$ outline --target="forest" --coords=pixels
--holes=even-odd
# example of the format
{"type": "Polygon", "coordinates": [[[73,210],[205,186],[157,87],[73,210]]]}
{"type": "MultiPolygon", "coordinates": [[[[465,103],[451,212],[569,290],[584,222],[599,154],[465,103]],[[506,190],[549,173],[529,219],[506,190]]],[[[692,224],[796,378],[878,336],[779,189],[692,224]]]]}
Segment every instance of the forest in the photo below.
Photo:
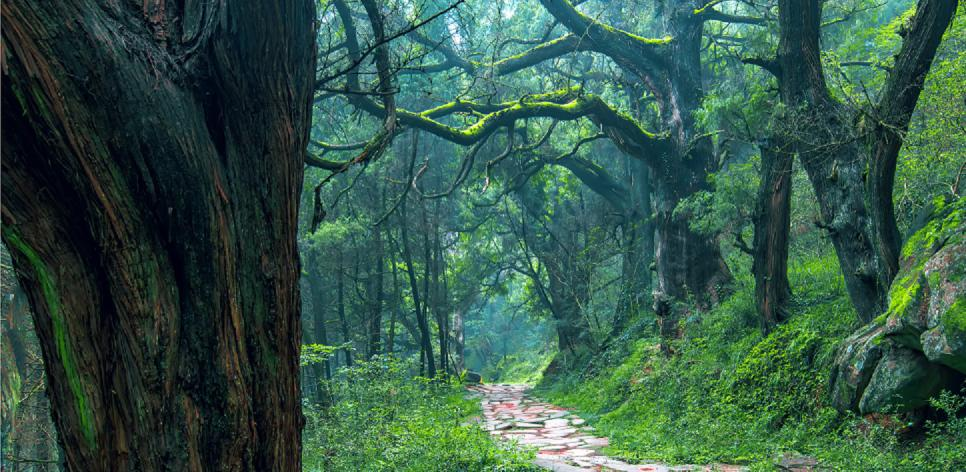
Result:
{"type": "Polygon", "coordinates": [[[957,0],[284,0],[5,0],[0,7],[0,218],[0,472],[12,471],[517,471],[966,471],[966,109],[966,6],[957,0]]]}

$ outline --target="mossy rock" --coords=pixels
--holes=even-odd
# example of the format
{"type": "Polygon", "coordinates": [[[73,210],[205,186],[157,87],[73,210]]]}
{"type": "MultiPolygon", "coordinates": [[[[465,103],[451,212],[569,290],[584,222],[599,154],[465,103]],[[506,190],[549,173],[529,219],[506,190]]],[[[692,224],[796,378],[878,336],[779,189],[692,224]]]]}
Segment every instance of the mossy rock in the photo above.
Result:
{"type": "Polygon", "coordinates": [[[830,391],[832,406],[841,411],[857,411],[861,397],[867,386],[883,354],[883,344],[884,338],[882,326],[874,322],[865,326],[847,339],[838,351],[833,367],[833,371],[831,376],[830,391]]]}
{"type": "Polygon", "coordinates": [[[883,333],[900,344],[913,349],[921,349],[921,343],[920,338],[923,332],[929,329],[928,320],[930,292],[930,286],[923,272],[919,271],[902,278],[898,278],[890,290],[890,308],[886,314],[883,326],[883,333]]]}
{"type": "Polygon", "coordinates": [[[964,301],[966,289],[966,199],[961,198],[952,202],[937,201],[927,222],[910,237],[903,248],[899,272],[890,289],[888,310],[872,322],[861,328],[843,343],[833,365],[830,389],[832,405],[841,410],[890,413],[908,411],[926,405],[929,398],[944,388],[959,389],[954,384],[966,370],[966,314],[964,301]]]}
{"type": "Polygon", "coordinates": [[[947,222],[940,233],[943,240],[942,247],[929,258],[924,265],[922,279],[928,283],[928,300],[926,316],[927,329],[921,334],[920,341],[924,353],[929,360],[948,366],[962,373],[966,373],[966,300],[966,242],[963,237],[966,229],[962,218],[957,218],[955,211],[943,221],[947,222]]]}
{"type": "Polygon", "coordinates": [[[966,305],[961,298],[944,313],[944,320],[935,327],[923,333],[921,338],[924,353],[929,360],[952,368],[966,375],[966,326],[962,323],[966,315],[966,305]]]}
{"type": "Polygon", "coordinates": [[[939,394],[942,389],[949,387],[956,376],[948,368],[931,362],[919,351],[899,346],[886,349],[877,365],[859,403],[859,411],[864,414],[876,412],[906,412],[927,405],[930,398],[939,394]]]}
{"type": "Polygon", "coordinates": [[[963,238],[966,227],[963,215],[966,210],[966,200],[960,199],[952,203],[936,202],[929,218],[923,226],[909,237],[902,250],[901,267],[890,289],[888,309],[884,315],[885,334],[906,347],[922,350],[921,337],[925,331],[935,328],[943,322],[943,314],[959,299],[963,298],[966,268],[966,243],[963,238]]]}

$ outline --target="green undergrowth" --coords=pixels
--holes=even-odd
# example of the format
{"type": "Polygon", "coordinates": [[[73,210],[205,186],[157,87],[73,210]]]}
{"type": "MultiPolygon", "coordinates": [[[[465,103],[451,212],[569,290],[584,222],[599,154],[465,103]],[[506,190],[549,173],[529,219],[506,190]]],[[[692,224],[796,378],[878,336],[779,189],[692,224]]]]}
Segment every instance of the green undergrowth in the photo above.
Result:
{"type": "Polygon", "coordinates": [[[372,361],[358,363],[350,369],[344,369],[327,385],[331,395],[331,406],[323,407],[308,403],[304,407],[306,426],[303,435],[303,470],[332,472],[381,471],[536,471],[530,463],[532,456],[496,442],[490,435],[469,420],[479,414],[479,402],[465,396],[463,388],[457,382],[437,381],[412,377],[410,365],[383,358],[376,358],[372,361]]]}
{"type": "MultiPolygon", "coordinates": [[[[544,379],[537,393],[555,403],[575,408],[602,434],[611,438],[610,453],[636,460],[657,460],[672,463],[734,463],[750,465],[753,470],[773,470],[783,457],[804,455],[816,457],[825,469],[837,470],[966,470],[966,420],[954,418],[962,409],[962,397],[947,394],[935,404],[936,417],[911,438],[906,424],[897,424],[895,418],[864,419],[838,413],[827,404],[828,376],[837,345],[858,326],[833,255],[791,264],[790,279],[795,288],[790,319],[764,338],[757,324],[753,298],[753,280],[739,276],[736,293],[712,311],[688,318],[684,338],[675,345],[676,355],[669,357],[661,354],[654,334],[637,335],[594,358],[590,370],[576,364],[544,379]]],[[[652,319],[643,313],[640,324],[652,319]]]]}
{"type": "Polygon", "coordinates": [[[553,353],[524,352],[507,355],[492,366],[485,369],[482,374],[485,382],[496,383],[517,383],[534,384],[540,381],[543,373],[553,358],[553,353]]]}

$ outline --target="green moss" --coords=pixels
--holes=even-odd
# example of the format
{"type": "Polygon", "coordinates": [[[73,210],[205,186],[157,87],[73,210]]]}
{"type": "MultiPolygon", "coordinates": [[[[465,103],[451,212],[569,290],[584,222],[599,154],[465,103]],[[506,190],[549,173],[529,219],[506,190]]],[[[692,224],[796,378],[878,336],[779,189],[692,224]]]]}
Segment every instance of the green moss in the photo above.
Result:
{"type": "Polygon", "coordinates": [[[966,332],[966,301],[962,298],[958,298],[943,315],[942,322],[948,328],[953,328],[961,331],[966,332]]]}
{"type": "Polygon", "coordinates": [[[75,400],[75,410],[80,427],[89,448],[95,448],[94,417],[86,396],[83,386],[83,380],[78,372],[70,345],[64,318],[63,309],[56,285],[47,267],[36,252],[22,240],[16,231],[6,226],[4,232],[6,242],[15,250],[24,255],[33,270],[33,274],[40,285],[51,321],[57,354],[61,362],[71,391],[75,400]]]}
{"type": "Polygon", "coordinates": [[[940,198],[933,201],[934,208],[929,221],[924,227],[913,234],[904,245],[901,253],[902,259],[917,258],[927,258],[938,249],[939,245],[950,242],[951,239],[957,240],[963,238],[962,229],[966,215],[966,199],[961,198],[953,202],[947,203],[940,198]]]}
{"type": "Polygon", "coordinates": [[[907,311],[911,304],[917,301],[922,288],[920,281],[921,269],[898,279],[894,282],[890,291],[890,302],[888,310],[886,314],[888,317],[895,316],[903,316],[907,311]]]}

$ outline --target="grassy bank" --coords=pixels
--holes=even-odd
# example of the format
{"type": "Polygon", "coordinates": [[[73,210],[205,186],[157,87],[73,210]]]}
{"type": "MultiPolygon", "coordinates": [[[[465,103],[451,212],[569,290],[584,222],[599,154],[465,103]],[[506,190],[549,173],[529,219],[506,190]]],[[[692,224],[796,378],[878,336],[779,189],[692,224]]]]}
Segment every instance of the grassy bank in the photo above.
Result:
{"type": "Polygon", "coordinates": [[[644,314],[611,349],[546,379],[539,385],[539,393],[553,402],[579,409],[603,435],[610,436],[612,453],[635,459],[698,463],[721,462],[748,464],[759,470],[771,470],[783,456],[807,455],[816,457],[822,465],[834,470],[966,470],[966,420],[954,416],[963,407],[963,398],[948,394],[937,401],[933,414],[920,427],[911,427],[903,417],[862,418],[840,414],[826,404],[829,370],[837,345],[856,328],[856,317],[848,301],[834,256],[796,262],[791,269],[792,286],[796,288],[791,319],[765,338],[755,322],[752,279],[739,276],[735,294],[713,311],[691,317],[686,323],[685,338],[676,347],[677,355],[669,358],[657,351],[657,339],[649,334],[653,319],[644,314]]]}

